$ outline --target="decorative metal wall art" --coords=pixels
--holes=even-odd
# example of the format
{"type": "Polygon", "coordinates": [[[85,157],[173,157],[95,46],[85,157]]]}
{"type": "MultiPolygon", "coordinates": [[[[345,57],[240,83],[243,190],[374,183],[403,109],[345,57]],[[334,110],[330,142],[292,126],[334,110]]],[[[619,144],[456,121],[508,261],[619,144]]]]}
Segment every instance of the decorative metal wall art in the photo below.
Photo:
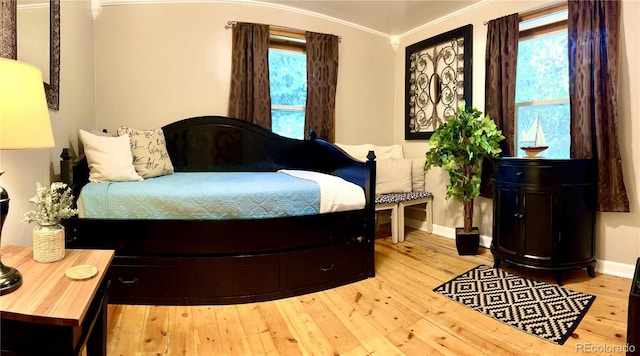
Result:
{"type": "Polygon", "coordinates": [[[429,139],[436,128],[451,116],[456,114],[462,100],[467,106],[471,106],[472,93],[472,25],[470,24],[422,41],[406,47],[405,100],[405,140],[429,139]]]}

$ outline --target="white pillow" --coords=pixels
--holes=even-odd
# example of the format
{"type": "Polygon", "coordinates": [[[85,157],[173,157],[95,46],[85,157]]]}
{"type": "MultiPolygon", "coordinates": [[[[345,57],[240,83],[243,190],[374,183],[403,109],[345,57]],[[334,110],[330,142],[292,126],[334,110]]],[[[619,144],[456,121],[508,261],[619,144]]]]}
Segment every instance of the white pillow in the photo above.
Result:
{"type": "Polygon", "coordinates": [[[366,162],[369,151],[373,150],[374,145],[370,144],[350,145],[345,144],[335,143],[335,145],[339,147],[349,155],[357,160],[362,162],[366,162]]]}
{"type": "Polygon", "coordinates": [[[376,162],[376,194],[401,193],[411,192],[412,188],[412,160],[406,159],[383,159],[376,162]]]}
{"type": "Polygon", "coordinates": [[[166,148],[166,144],[163,130],[160,127],[152,130],[138,130],[126,127],[120,127],[117,131],[118,136],[128,135],[130,139],[130,146],[133,159],[133,165],[137,173],[144,178],[155,177],[174,173],[174,169],[166,148]]]}
{"type": "Polygon", "coordinates": [[[114,135],[109,134],[106,130],[88,129],[86,131],[94,135],[108,137],[113,137],[114,135]]]}
{"type": "Polygon", "coordinates": [[[349,145],[345,144],[336,143],[336,145],[348,154],[359,161],[366,162],[369,151],[373,150],[376,156],[376,160],[399,159],[404,159],[402,146],[398,144],[397,145],[381,146],[370,144],[349,145]]]}
{"type": "Polygon", "coordinates": [[[425,191],[425,170],[424,172],[425,159],[412,159],[411,180],[412,178],[412,191],[425,191]]]}
{"type": "Polygon", "coordinates": [[[98,136],[83,130],[79,130],[79,135],[82,142],[90,171],[90,182],[131,181],[139,181],[143,179],[135,170],[133,164],[133,158],[130,147],[130,141],[128,135],[118,137],[98,136]]]}
{"type": "Polygon", "coordinates": [[[404,159],[403,151],[401,145],[397,144],[395,145],[383,146],[379,146],[373,145],[373,149],[376,156],[376,160],[399,159],[404,159]]]}

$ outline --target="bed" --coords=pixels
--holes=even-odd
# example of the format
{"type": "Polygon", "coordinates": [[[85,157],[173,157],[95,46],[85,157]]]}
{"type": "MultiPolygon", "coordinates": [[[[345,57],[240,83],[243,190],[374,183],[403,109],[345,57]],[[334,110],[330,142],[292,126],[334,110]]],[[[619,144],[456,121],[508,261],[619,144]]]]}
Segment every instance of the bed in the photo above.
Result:
{"type": "MultiPolygon", "coordinates": [[[[181,305],[242,303],[271,300],[318,291],[354,282],[374,276],[375,182],[375,156],[372,152],[367,162],[356,161],[335,145],[319,139],[312,132],[306,140],[289,139],[247,122],[221,116],[202,116],[177,121],[161,128],[176,177],[211,173],[235,176],[248,173],[265,174],[284,172],[323,174],[357,185],[364,196],[362,206],[332,211],[254,217],[238,216],[230,217],[212,213],[210,217],[194,215],[190,218],[167,216],[151,218],[134,215],[101,217],[88,215],[65,221],[67,248],[114,249],[116,255],[106,276],[111,282],[108,302],[116,304],[140,304],[181,305]]],[[[89,168],[86,157],[74,162],[64,150],[61,163],[62,180],[71,186],[76,197],[82,196],[83,189],[88,187],[89,168]]]]}

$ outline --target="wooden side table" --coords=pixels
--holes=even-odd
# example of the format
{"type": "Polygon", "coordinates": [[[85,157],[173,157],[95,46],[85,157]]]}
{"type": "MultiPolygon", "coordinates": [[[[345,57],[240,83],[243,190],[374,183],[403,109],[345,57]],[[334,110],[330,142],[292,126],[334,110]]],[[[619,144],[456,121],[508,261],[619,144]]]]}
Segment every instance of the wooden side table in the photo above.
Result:
{"type": "Polygon", "coordinates": [[[106,355],[107,296],[108,282],[104,277],[114,255],[113,250],[66,250],[64,259],[58,262],[45,264],[35,262],[32,257],[32,248],[20,246],[5,246],[0,249],[3,262],[18,269],[23,275],[23,285],[12,293],[0,296],[0,346],[2,354],[79,355],[87,345],[87,355],[106,355]],[[65,273],[70,267],[87,263],[96,267],[99,273],[90,279],[79,281],[70,279],[65,273]]]}

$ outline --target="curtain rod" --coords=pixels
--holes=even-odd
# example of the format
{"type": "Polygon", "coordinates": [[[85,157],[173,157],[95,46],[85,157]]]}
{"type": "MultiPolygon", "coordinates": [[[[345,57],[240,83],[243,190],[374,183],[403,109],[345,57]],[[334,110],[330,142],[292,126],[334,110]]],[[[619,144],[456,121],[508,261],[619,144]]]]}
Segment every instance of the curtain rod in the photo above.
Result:
{"type": "MultiPolygon", "coordinates": [[[[567,0],[560,0],[550,4],[544,5],[540,7],[531,9],[520,13],[518,13],[519,17],[519,22],[521,22],[536,17],[560,11],[567,8],[567,0]]],[[[488,25],[489,21],[484,21],[483,23],[485,26],[488,25]]]]}
{"type": "MultiPolygon", "coordinates": [[[[304,34],[307,31],[294,28],[281,26],[272,25],[268,25],[266,26],[272,27],[276,29],[283,30],[304,34]]],[[[238,22],[238,21],[231,20],[227,22],[227,25],[225,25],[225,29],[229,29],[235,27],[238,22]]],[[[337,36],[339,41],[341,41],[342,37],[341,36],[337,36]]]]}
{"type": "MultiPolygon", "coordinates": [[[[518,21],[521,22],[523,21],[523,19],[521,15],[519,15],[518,21]]],[[[483,24],[484,25],[486,26],[491,21],[484,21],[483,24]]]]}

